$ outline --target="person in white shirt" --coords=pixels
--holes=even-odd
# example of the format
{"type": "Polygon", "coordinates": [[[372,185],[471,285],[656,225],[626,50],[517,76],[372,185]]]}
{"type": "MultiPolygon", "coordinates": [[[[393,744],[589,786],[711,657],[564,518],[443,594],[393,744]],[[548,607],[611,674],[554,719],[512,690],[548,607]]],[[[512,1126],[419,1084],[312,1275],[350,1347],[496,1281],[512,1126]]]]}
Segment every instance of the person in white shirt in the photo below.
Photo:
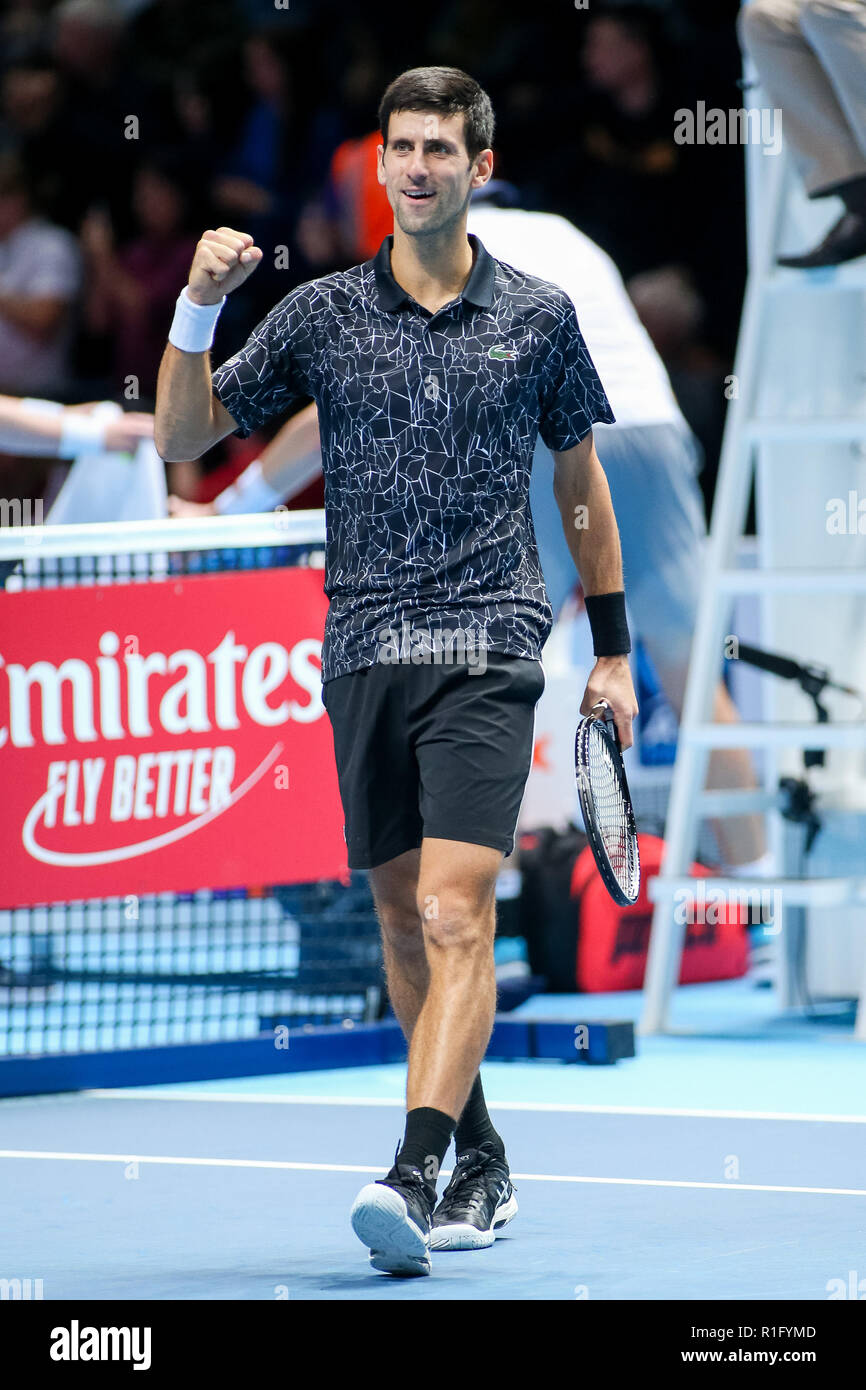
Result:
{"type": "MultiPolygon", "coordinates": [[[[681,713],[698,600],[706,526],[703,500],[697,478],[701,464],[700,447],[677,405],[666,370],[633,306],[616,265],[605,252],[564,217],[507,205],[516,194],[508,185],[489,184],[474,201],[467,224],[493,256],[560,285],[572,299],[585,340],[616,417],[616,423],[594,425],[595,444],[608,481],[620,532],[627,599],[633,630],[643,640],[671,705],[681,713]]],[[[552,489],[553,459],[540,438],[536,447],[530,498],[546,587],[555,613],[574,586],[574,573],[552,489]]],[[[716,837],[727,866],[765,871],[768,866],[762,820],[755,815],[714,822],[716,837]]],[[[709,779],[713,786],[747,788],[757,785],[748,750],[721,750],[711,753],[709,779]]],[[[738,722],[738,713],[721,679],[715,693],[713,717],[719,722],[738,722]]]]}
{"type": "MultiPolygon", "coordinates": [[[[494,257],[561,286],[573,300],[582,332],[616,418],[616,423],[594,425],[595,444],[609,483],[621,537],[625,583],[632,626],[648,650],[666,694],[677,713],[681,711],[697,609],[706,526],[703,501],[697,478],[701,463],[699,446],[679,409],[663,365],[630,300],[615,264],[599,247],[562,216],[513,207],[517,191],[493,179],[473,199],[467,227],[494,257]]],[[[174,516],[238,513],[270,509],[307,486],[320,468],[316,406],[301,409],[231,487],[209,504],[192,504],[171,496],[168,509],[174,516]]],[[[574,571],[553,490],[553,458],[539,438],[536,448],[530,497],[537,542],[550,602],[556,615],[575,583],[574,571]]],[[[769,867],[762,820],[752,815],[718,820],[713,826],[726,867],[762,875],[769,867]]],[[[711,753],[709,779],[711,786],[746,789],[757,785],[751,758],[747,750],[725,749],[711,753]]],[[[738,713],[721,679],[715,694],[713,718],[719,722],[738,722],[738,713]]]]}
{"type": "Polygon", "coordinates": [[[0,157],[0,390],[12,393],[31,393],[61,394],[68,382],[68,356],[72,326],[71,311],[80,289],[82,273],[80,256],[74,236],[37,215],[33,207],[27,175],[16,155],[7,152],[0,157]]]}

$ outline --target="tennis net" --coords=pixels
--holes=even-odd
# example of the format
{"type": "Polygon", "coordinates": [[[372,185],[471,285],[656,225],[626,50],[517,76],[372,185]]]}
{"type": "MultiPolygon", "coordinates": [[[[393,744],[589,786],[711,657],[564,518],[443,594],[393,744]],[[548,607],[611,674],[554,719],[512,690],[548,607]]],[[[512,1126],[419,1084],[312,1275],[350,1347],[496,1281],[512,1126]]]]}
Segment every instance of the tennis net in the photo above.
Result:
{"type": "MultiPolygon", "coordinates": [[[[272,1028],[277,1020],[298,1026],[372,1020],[380,1015],[382,966],[378,928],[367,876],[354,873],[347,882],[323,881],[178,893],[134,894],[0,910],[0,1057],[34,1057],[250,1038],[272,1028]]],[[[0,536],[0,578],[8,592],[165,581],[175,576],[294,567],[322,567],[325,522],[321,513],[284,513],[263,517],[215,518],[206,523],[147,522],[136,525],[42,528],[0,536]]]]}
{"type": "Polygon", "coordinates": [[[381,958],[373,904],[364,875],[354,875],[352,883],[324,882],[275,888],[260,894],[245,889],[93,900],[0,912],[0,1056],[25,1056],[237,1039],[256,1036],[278,1020],[305,1025],[377,1018],[380,1006],[381,958]]]}

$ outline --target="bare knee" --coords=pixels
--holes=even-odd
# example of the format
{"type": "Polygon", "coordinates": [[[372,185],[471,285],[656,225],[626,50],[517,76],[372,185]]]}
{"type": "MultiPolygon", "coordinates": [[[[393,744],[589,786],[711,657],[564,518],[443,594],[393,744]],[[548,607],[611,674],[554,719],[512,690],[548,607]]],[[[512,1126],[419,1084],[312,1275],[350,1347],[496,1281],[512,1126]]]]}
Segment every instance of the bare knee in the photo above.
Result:
{"type": "Polygon", "coordinates": [[[424,933],[420,919],[416,911],[408,912],[400,906],[389,906],[377,909],[377,913],[383,937],[392,950],[402,954],[413,954],[422,953],[424,948],[424,933]]]}
{"type": "Polygon", "coordinates": [[[370,880],[376,911],[384,940],[394,951],[409,954],[423,952],[423,929],[417,905],[418,855],[416,850],[370,872],[370,880]]]}
{"type": "Polygon", "coordinates": [[[492,941],[495,921],[493,901],[452,892],[445,895],[427,894],[419,895],[419,907],[429,954],[474,954],[487,949],[492,941]]]}
{"type": "Polygon", "coordinates": [[[393,954],[403,958],[410,958],[424,954],[424,935],[421,921],[415,905],[414,894],[397,893],[392,895],[374,892],[374,900],[384,945],[393,954]]]}

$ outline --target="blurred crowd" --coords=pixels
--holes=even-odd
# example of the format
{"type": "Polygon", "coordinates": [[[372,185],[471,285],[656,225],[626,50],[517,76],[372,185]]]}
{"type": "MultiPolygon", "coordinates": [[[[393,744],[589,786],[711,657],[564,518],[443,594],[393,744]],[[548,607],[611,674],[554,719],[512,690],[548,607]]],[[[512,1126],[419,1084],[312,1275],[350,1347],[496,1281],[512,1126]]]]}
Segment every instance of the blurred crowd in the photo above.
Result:
{"type": "MultiPolygon", "coordinates": [[[[745,274],[743,151],[737,146],[691,147],[674,141],[676,109],[742,106],[735,0],[676,0],[621,4],[597,0],[582,8],[570,0],[449,0],[431,8],[386,0],[207,0],[5,0],[0,33],[0,393],[75,402],[109,398],[136,412],[153,408],[157,371],[173,307],[201,231],[224,223],[252,233],[266,257],[243,293],[231,297],[219,322],[214,361],[230,356],[269,309],[296,284],[367,258],[389,225],[370,183],[378,101],[389,80],[406,67],[438,62],[464,67],[489,91],[497,117],[496,174],[515,186],[525,207],[563,214],[601,245],[617,262],[707,456],[706,488],[711,489],[745,274]]],[[[0,491],[40,495],[36,462],[0,458],[0,491]]],[[[232,440],[203,469],[221,467],[240,443],[232,440]]]]}

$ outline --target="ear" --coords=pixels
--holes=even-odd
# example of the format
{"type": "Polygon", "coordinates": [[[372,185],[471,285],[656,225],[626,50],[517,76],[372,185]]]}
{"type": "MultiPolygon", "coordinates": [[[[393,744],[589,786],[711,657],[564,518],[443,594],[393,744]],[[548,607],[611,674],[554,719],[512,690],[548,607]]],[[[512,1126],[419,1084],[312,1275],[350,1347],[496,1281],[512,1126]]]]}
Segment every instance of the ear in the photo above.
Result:
{"type": "Polygon", "coordinates": [[[488,149],[481,152],[475,162],[475,172],[472,178],[472,189],[483,187],[490,179],[493,171],[493,151],[488,149]]]}
{"type": "Polygon", "coordinates": [[[384,160],[384,145],[380,144],[377,148],[377,179],[379,184],[384,186],[386,182],[383,160],[384,160]]]}

